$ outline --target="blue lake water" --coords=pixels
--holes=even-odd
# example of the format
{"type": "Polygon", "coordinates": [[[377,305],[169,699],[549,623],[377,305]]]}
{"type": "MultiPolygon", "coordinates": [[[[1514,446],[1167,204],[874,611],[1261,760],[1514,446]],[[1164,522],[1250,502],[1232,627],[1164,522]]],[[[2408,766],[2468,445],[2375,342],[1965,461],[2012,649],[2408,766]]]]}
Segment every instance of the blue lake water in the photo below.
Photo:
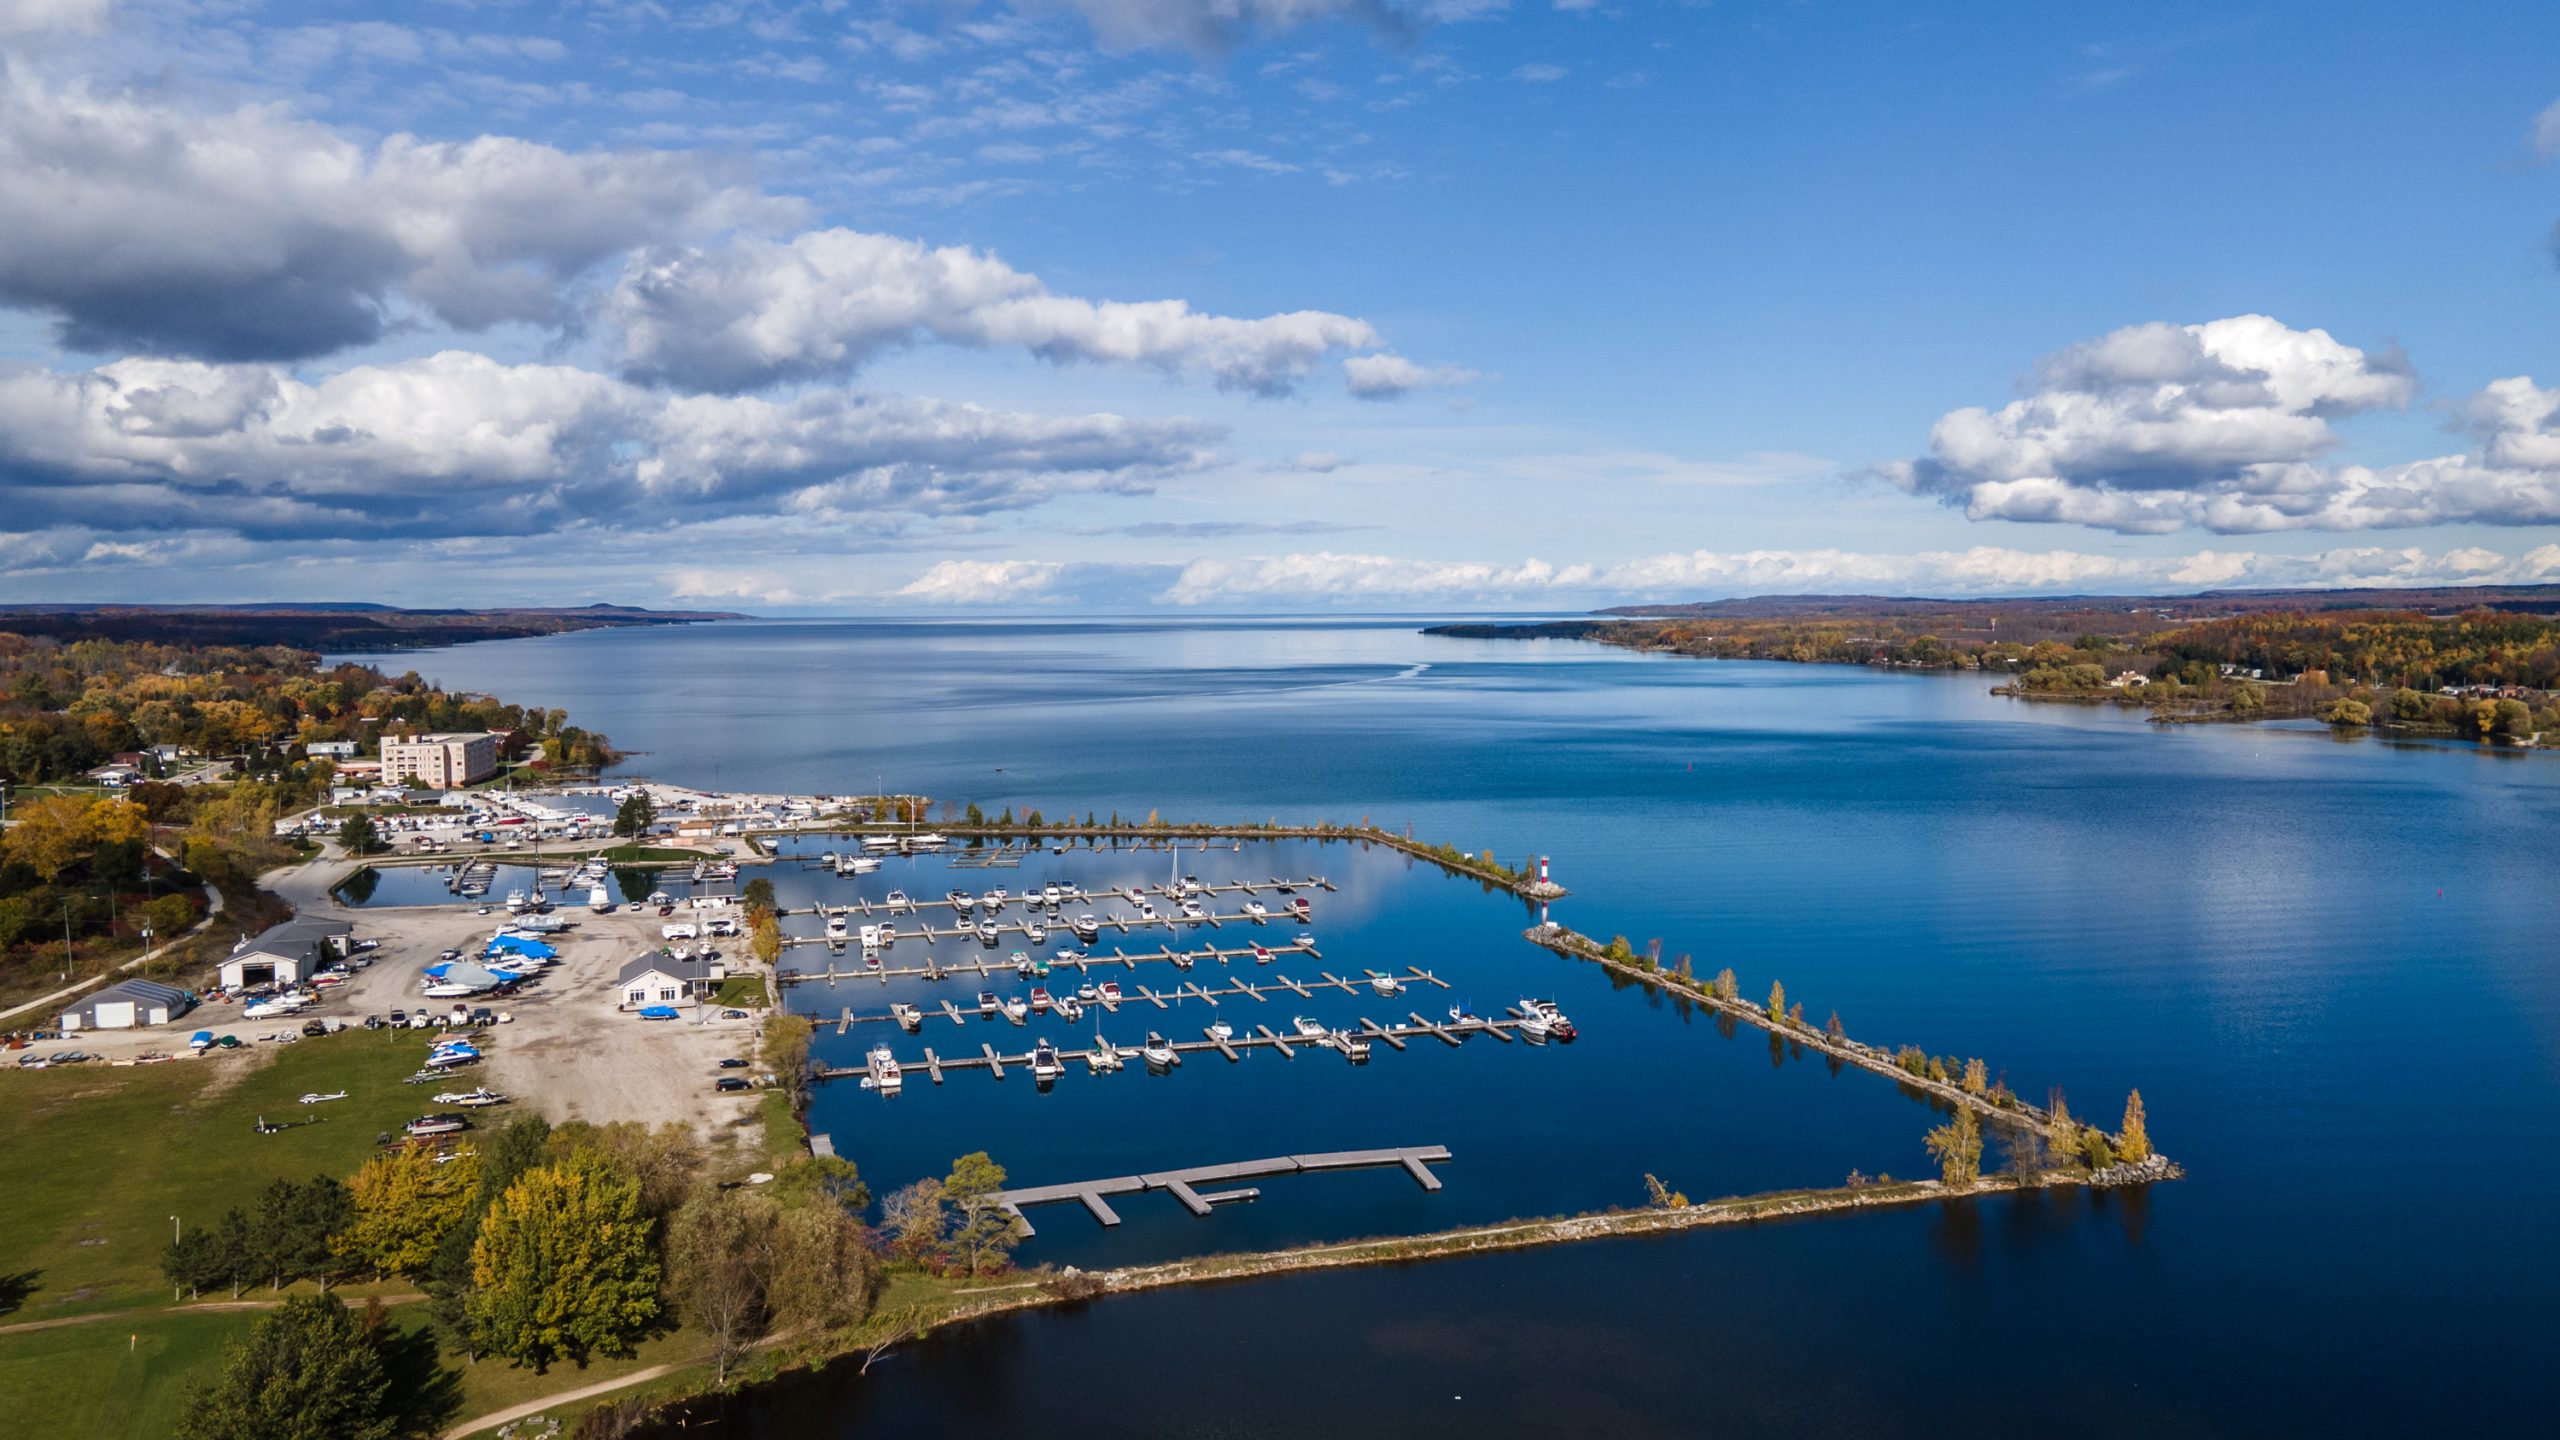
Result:
{"type": "MultiPolygon", "coordinates": [[[[2156,1139],[2194,1178],[2140,1195],[2001,1200],[1357,1274],[1305,1276],[1024,1317],[935,1342],[876,1370],[756,1399],[739,1433],[1295,1433],[1313,1425],[1374,1434],[1454,1422],[1474,1433],[1933,1433],[1957,1429],[2249,1434],[2542,1427],[2560,1255],[2543,1214],[2560,1147],[2559,758],[2262,727],[2153,727],[2123,712],[2002,702],[1978,679],[1643,657],[1572,643],[1423,638],[1409,621],[1088,624],[762,623],[586,634],[462,647],[401,660],[442,681],[568,709],[639,755],[631,771],[726,788],[915,790],[996,808],[1374,820],[1507,858],[1554,855],[1568,923],[1735,968],[1754,997],[1771,982],[1865,1038],[1985,1058],[2025,1095],[2064,1085],[2078,1111],[2110,1118],[2139,1085],[2156,1139]]],[[[1142,1196],[1108,1237],[1072,1209],[1046,1211],[1030,1257],[1082,1262],[1638,1201],[1647,1170],[1695,1194],[1836,1181],[1849,1167],[1921,1174],[1927,1110],[1878,1078],[1788,1058],[1525,946],[1521,907],[1434,872],[1336,847],[1293,866],[1275,848],[1192,860],[1332,874],[1315,926],[1336,974],[1423,952],[1483,1010],[1528,991],[1560,998],[1585,1032],[1575,1046],[1415,1048],[1353,1071],[1336,1057],[1192,1061],[1173,1075],[1068,1076],[1051,1094],[977,1075],[896,1098],[831,1089],[814,1119],[882,1185],[984,1144],[1026,1182],[1358,1144],[1448,1143],[1459,1155],[1435,1197],[1395,1173],[1296,1179],[1204,1222],[1142,1196]]],[[[947,884],[896,868],[835,886],[939,896],[947,884]]],[[[1250,1008],[1342,1020],[1381,1002],[1339,997],[1250,1008]]],[[[1160,880],[1163,855],[1073,862],[1160,880]]]]}

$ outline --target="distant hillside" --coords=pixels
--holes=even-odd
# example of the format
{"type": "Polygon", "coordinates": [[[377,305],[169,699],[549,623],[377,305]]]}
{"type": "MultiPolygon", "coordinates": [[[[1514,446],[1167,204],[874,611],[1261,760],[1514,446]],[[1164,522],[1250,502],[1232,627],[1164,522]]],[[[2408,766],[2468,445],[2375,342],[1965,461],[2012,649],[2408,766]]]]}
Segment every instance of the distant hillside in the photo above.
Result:
{"type": "Polygon", "coordinates": [[[514,638],[600,628],[664,625],[751,618],[730,612],[657,611],[618,605],[492,609],[414,610],[360,602],[217,605],[100,605],[50,604],[0,605],[0,631],[67,640],[97,639],[209,646],[283,645],[317,652],[373,652],[423,648],[480,640],[514,638]]]}
{"type": "Polygon", "coordinates": [[[2560,613],[2560,585],[2462,587],[2262,590],[2219,590],[2179,596],[2094,595],[1967,599],[1849,595],[1772,595],[1703,602],[1614,607],[1593,613],[1618,617],[1774,619],[1905,618],[1928,615],[1965,617],[2100,614],[2138,614],[2155,619],[2192,620],[2277,611],[2305,612],[2387,610],[2447,614],[2482,608],[2531,613],[2560,613]]]}

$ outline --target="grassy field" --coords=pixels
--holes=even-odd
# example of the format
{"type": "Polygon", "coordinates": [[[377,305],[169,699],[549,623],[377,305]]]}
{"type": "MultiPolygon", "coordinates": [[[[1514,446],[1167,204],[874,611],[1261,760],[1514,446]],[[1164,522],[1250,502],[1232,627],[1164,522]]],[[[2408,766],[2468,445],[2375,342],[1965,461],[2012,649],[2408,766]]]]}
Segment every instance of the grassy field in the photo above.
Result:
{"type": "MultiPolygon", "coordinates": [[[[0,1206],[0,1276],[26,1275],[33,1292],[6,1323],[168,1302],[158,1263],[175,1215],[188,1225],[212,1225],[226,1208],[249,1203],[270,1180],[324,1173],[346,1178],[373,1152],[380,1132],[397,1130],[430,1106],[427,1089],[401,1084],[427,1053],[425,1039],[352,1030],[277,1048],[261,1058],[246,1052],[155,1066],[120,1068],[82,1067],[0,1075],[0,1175],[7,1175],[7,1203],[0,1206]],[[350,1099],[306,1107],[296,1103],[302,1093],[342,1091],[350,1099]],[[292,1127],[270,1136],[254,1133],[260,1116],[292,1127]]],[[[214,1028],[249,1036],[275,1021],[214,1028]]]]}
{"type": "Polygon", "coordinates": [[[12,1435],[38,1440],[151,1440],[170,1435],[193,1384],[218,1370],[225,1344],[249,1325],[254,1315],[240,1312],[161,1312],[31,1333],[0,1336],[0,1410],[12,1435]]]}

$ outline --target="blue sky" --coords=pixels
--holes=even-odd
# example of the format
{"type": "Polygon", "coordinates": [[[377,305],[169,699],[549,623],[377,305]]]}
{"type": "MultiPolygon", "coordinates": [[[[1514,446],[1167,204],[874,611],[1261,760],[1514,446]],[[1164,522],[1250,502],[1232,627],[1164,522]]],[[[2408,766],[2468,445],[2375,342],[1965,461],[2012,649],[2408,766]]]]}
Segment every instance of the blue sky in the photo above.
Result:
{"type": "Polygon", "coordinates": [[[606,600],[828,611],[958,607],[1546,608],[1776,591],[1995,593],[2560,580],[2560,370],[2543,343],[2560,289],[2560,90],[2548,7],[1558,3],[1546,0],[960,0],[800,5],[0,3],[0,597],[31,600],[364,598],[423,604],[606,600]]]}

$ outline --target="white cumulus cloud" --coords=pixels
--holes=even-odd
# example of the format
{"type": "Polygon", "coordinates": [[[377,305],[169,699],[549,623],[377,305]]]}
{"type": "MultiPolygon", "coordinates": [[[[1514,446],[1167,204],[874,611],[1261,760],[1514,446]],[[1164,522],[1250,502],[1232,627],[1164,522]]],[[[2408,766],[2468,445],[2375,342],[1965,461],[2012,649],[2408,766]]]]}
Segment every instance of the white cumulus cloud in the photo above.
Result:
{"type": "Polygon", "coordinates": [[[1426,365],[1392,353],[1349,356],[1342,363],[1349,392],[1360,399],[1394,400],[1423,387],[1462,385],[1479,377],[1476,372],[1454,365],[1426,365]]]}
{"type": "Polygon", "coordinates": [[[1047,590],[1057,580],[1064,567],[1058,563],[1023,560],[980,561],[974,560],[946,560],[933,565],[925,574],[894,592],[897,599],[927,604],[990,604],[1034,597],[1047,590]]]}
{"type": "Polygon", "coordinates": [[[1904,488],[1961,507],[1970,518],[2069,523],[2130,533],[2162,533],[2195,527],[2228,534],[2416,527],[2456,523],[2527,525],[2560,522],[2560,434],[2551,425],[2560,397],[2521,377],[2498,381],[2472,400],[2468,416],[2479,443],[2471,453],[2382,466],[2330,464],[2337,419],[2408,404],[2416,380],[2396,355],[2371,355],[2317,330],[2296,330],[2252,314],[2198,325],[2140,324],[2059,353],[2038,366],[2029,395],[1995,410],[1972,407],[1951,412],[1933,427],[1926,457],[1881,467],[1882,475],[1904,488]]]}
{"type": "Polygon", "coordinates": [[[271,105],[202,112],[84,86],[50,87],[13,64],[0,68],[0,213],[9,216],[0,254],[0,303],[53,316],[66,347],[87,351],[138,351],[225,360],[303,358],[378,339],[402,299],[464,330],[515,320],[554,325],[564,319],[562,286],[590,267],[633,246],[748,222],[788,222],[800,208],[739,185],[698,158],[661,152],[574,152],[500,135],[449,143],[396,134],[367,146],[271,105]]]}
{"type": "Polygon", "coordinates": [[[714,249],[658,250],[630,262],[605,309],[623,337],[625,369],[639,379],[734,392],[787,380],[846,374],[877,354],[928,339],[967,346],[1018,348],[1055,362],[1117,362],[1206,377],[1221,387],[1268,395],[1287,392],[1330,352],[1370,350],[1379,338],[1369,323],[1320,310],[1242,319],[1199,313],[1182,301],[1100,302],[1053,294],[1036,278],[982,252],[842,229],[807,232],[787,242],[745,237],[714,249]]]}
{"type": "Polygon", "coordinates": [[[1211,433],[1185,422],[1140,422],[1109,414],[1043,415],[908,398],[818,390],[790,398],[667,396],[571,366],[512,365],[457,350],[390,365],[359,366],[310,382],[271,367],[128,358],[76,375],[34,370],[0,373],[0,503],[26,522],[117,529],[211,528],[273,538],[502,533],[569,524],[614,526],[753,510],[798,514],[967,514],[1034,504],[1066,489],[1143,489],[1156,477],[1205,465],[1211,433]]]}

